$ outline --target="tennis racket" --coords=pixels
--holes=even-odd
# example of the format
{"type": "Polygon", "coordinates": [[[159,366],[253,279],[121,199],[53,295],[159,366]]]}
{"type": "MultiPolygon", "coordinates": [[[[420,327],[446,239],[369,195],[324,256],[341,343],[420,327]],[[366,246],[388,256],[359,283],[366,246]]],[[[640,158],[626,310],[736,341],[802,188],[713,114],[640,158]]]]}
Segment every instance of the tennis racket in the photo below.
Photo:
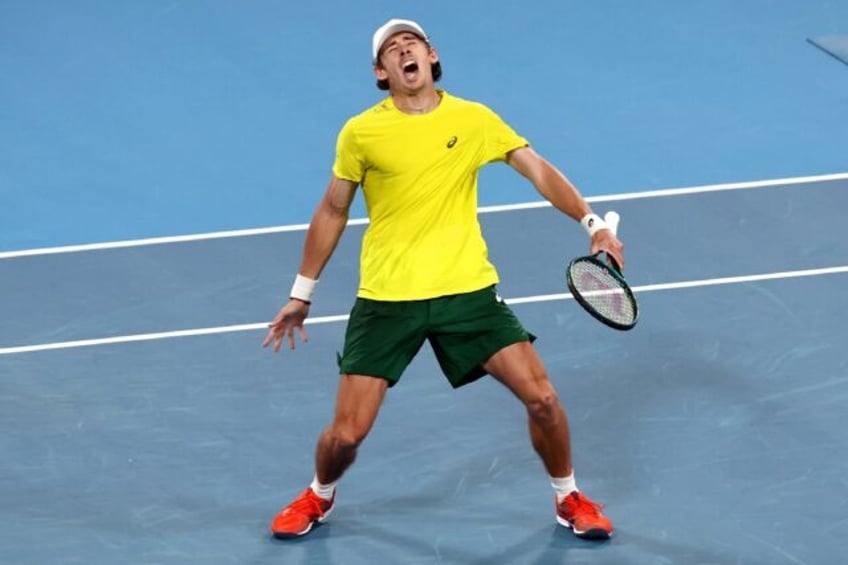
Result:
{"type": "MultiPolygon", "coordinates": [[[[638,306],[634,295],[622,274],[618,265],[612,257],[607,256],[607,262],[601,259],[602,251],[596,254],[575,258],[569,263],[566,270],[566,279],[567,285],[574,298],[586,311],[598,320],[610,327],[619,330],[630,330],[636,325],[639,313],[638,306]]],[[[615,212],[609,212],[605,215],[604,220],[613,233],[617,233],[620,216],[615,212]]]]}

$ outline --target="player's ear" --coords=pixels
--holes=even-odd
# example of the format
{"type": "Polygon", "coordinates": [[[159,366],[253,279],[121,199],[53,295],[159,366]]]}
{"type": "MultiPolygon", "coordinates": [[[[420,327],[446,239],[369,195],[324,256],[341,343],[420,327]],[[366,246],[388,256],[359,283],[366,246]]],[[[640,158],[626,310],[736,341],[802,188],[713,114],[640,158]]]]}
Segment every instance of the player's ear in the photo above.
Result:
{"type": "Polygon", "coordinates": [[[431,64],[435,64],[439,61],[439,57],[437,52],[435,48],[431,46],[430,45],[428,56],[431,63],[431,64]]]}
{"type": "Polygon", "coordinates": [[[374,65],[374,73],[378,81],[384,81],[388,79],[388,75],[384,68],[378,63],[374,65]]]}

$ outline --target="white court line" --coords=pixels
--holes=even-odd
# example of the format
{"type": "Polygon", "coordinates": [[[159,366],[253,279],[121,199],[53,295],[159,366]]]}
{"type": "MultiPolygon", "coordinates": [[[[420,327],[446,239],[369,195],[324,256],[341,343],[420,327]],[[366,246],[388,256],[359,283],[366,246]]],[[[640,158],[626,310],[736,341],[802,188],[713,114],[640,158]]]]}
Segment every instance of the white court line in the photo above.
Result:
{"type": "MultiPolygon", "coordinates": [[[[21,257],[133,247],[229,238],[297,231],[305,231],[308,227],[308,223],[282,226],[214,232],[199,234],[160,237],[130,240],[0,252],[0,259],[9,259],[21,257]]],[[[700,186],[587,197],[586,200],[591,203],[706,193],[710,192],[786,186],[844,180],[848,180],[848,172],[841,173],[767,180],[707,185],[700,186]]],[[[551,207],[550,203],[546,201],[479,207],[478,213],[489,213],[551,207]]],[[[368,224],[366,218],[349,219],[347,226],[368,224]]]]}
{"type": "MultiPolygon", "coordinates": [[[[265,330],[268,326],[267,322],[172,331],[63,342],[0,348],[0,355],[6,355],[124,343],[239,332],[265,330]]],[[[631,287],[635,293],[743,283],[844,273],[848,273],[848,265],[834,267],[804,270],[789,271],[761,274],[655,284],[631,287]]],[[[571,293],[560,293],[507,299],[506,302],[511,305],[571,299],[571,293]]],[[[306,324],[317,324],[341,322],[348,320],[348,315],[327,316],[308,318],[306,324]]]]}

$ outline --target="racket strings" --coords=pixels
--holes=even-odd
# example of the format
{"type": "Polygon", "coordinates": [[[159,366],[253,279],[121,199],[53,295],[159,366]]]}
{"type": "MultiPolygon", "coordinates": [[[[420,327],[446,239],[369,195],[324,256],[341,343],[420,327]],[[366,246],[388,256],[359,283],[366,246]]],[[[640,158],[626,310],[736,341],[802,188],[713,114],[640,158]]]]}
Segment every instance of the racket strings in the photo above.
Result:
{"type": "Polygon", "coordinates": [[[576,291],[599,314],[613,321],[623,324],[629,324],[634,321],[636,314],[635,306],[621,281],[604,267],[589,261],[577,261],[571,267],[571,279],[576,291]]]}

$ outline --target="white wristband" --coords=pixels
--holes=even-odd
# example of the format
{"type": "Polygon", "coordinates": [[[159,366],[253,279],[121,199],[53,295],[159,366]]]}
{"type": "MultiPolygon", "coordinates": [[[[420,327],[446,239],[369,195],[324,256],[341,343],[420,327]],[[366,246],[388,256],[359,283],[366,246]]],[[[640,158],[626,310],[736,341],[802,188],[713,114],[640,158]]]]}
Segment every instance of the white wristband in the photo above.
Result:
{"type": "Polygon", "coordinates": [[[587,232],[591,238],[597,231],[608,228],[606,222],[598,215],[592,213],[584,215],[580,222],[581,224],[587,232]]]}
{"type": "Polygon", "coordinates": [[[311,303],[312,296],[319,280],[314,280],[299,274],[296,277],[290,293],[290,298],[297,299],[307,303],[311,303]]]}

